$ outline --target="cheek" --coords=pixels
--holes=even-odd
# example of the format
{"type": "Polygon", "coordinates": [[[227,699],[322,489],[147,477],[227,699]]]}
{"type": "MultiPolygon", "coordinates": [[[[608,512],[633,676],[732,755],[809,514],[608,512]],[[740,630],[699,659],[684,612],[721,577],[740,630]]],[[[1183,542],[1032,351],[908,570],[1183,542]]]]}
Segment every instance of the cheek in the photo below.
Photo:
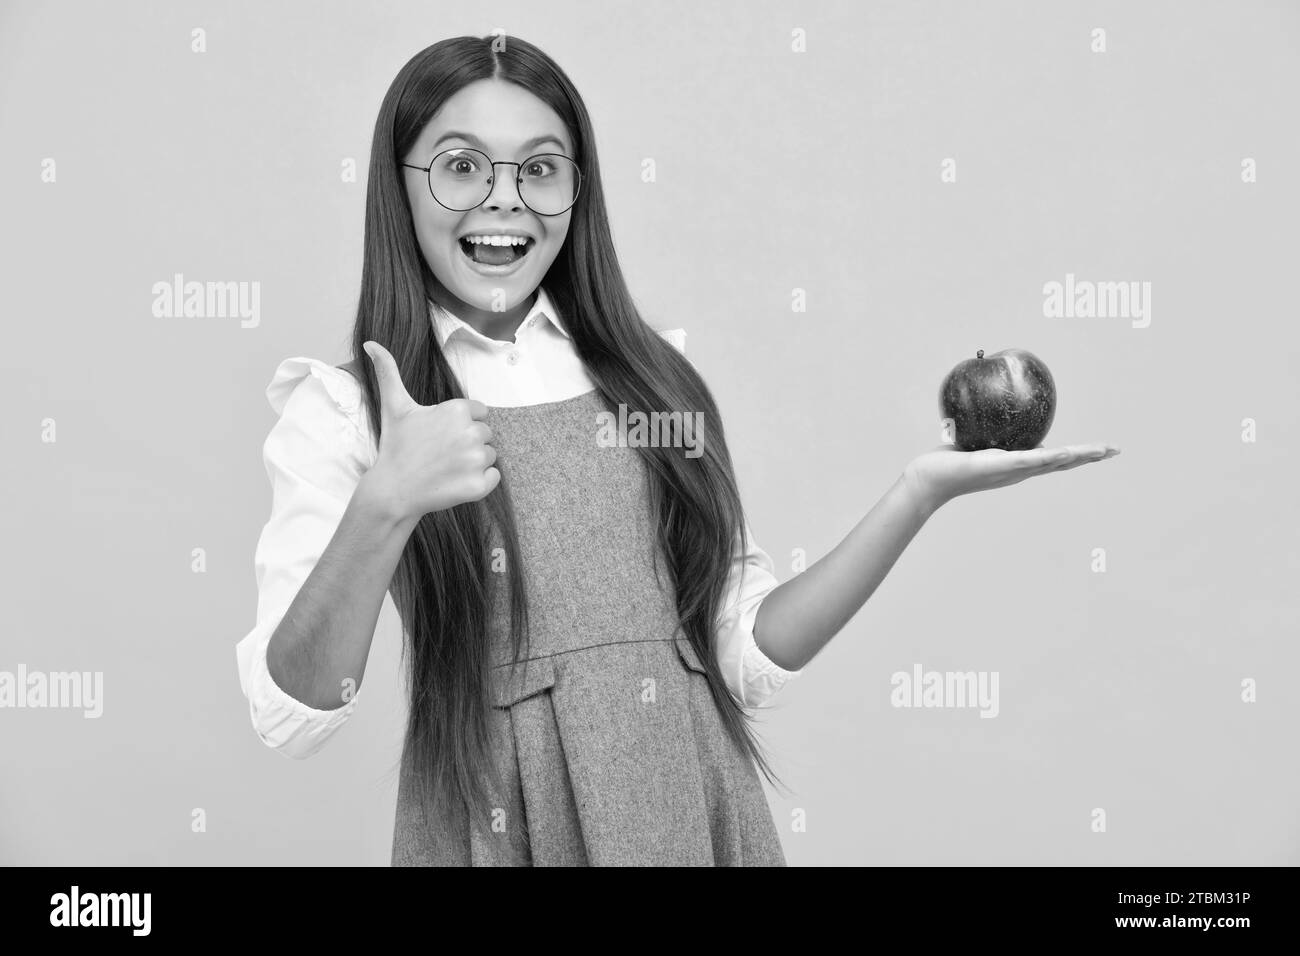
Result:
{"type": "Polygon", "coordinates": [[[548,230],[544,255],[549,261],[557,257],[567,238],[571,218],[567,214],[562,223],[554,223],[548,230]]]}
{"type": "Polygon", "coordinates": [[[453,242],[458,216],[438,205],[429,197],[428,202],[418,201],[412,205],[412,214],[418,243],[424,256],[431,266],[435,263],[448,261],[455,250],[453,242]]]}

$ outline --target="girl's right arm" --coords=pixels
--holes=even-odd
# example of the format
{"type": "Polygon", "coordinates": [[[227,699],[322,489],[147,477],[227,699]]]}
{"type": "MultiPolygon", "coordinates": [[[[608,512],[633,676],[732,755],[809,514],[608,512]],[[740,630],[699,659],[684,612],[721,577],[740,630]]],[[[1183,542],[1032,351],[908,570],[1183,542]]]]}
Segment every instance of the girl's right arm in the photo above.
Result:
{"type": "Polygon", "coordinates": [[[348,703],[360,687],[379,614],[398,562],[418,520],[396,513],[382,497],[371,472],[362,477],[332,537],[274,631],[267,648],[266,664],[270,676],[280,689],[312,709],[334,710],[348,703]]]}
{"type": "Polygon", "coordinates": [[[500,482],[482,403],[461,398],[433,406],[418,406],[406,392],[390,354],[369,342],[380,386],[382,438],[373,466],[366,466],[367,422],[359,407],[360,389],[318,362],[324,390],[309,377],[290,397],[266,445],[265,458],[274,491],[272,513],[258,544],[259,623],[238,647],[242,681],[259,738],[290,756],[305,757],[316,752],[353,709],[382,603],[408,539],[424,514],[485,497],[500,482]]]}

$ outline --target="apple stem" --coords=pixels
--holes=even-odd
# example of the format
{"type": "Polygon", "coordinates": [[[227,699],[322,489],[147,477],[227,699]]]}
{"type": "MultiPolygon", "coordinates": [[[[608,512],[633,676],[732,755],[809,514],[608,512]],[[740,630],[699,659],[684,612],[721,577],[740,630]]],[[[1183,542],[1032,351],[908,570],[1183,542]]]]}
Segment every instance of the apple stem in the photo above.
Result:
{"type": "Polygon", "coordinates": [[[984,355],[984,351],[981,349],[977,351],[977,358],[982,359],[984,355]]]}

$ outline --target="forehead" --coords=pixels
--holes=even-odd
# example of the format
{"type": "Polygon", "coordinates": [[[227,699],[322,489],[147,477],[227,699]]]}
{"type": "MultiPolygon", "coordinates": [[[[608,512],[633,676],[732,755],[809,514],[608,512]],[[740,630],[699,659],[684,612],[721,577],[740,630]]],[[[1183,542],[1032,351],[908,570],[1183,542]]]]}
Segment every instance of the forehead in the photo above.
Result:
{"type": "Polygon", "coordinates": [[[559,115],[538,97],[516,84],[498,80],[481,80],[470,84],[449,98],[427,124],[417,141],[421,147],[431,147],[452,131],[467,135],[445,141],[452,145],[461,142],[487,149],[493,155],[512,155],[518,152],[559,148],[572,155],[572,139],[559,115]],[[551,137],[539,144],[533,144],[541,137],[551,137]]]}

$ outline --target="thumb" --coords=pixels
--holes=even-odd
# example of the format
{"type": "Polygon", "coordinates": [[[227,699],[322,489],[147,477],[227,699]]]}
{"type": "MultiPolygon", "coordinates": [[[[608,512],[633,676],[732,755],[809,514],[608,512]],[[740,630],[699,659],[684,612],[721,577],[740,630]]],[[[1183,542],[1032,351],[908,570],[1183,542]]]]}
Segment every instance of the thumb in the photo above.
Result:
{"type": "Polygon", "coordinates": [[[377,377],[381,408],[381,415],[400,414],[415,404],[401,380],[399,370],[394,359],[388,351],[376,341],[363,342],[363,348],[370,357],[377,377]]]}

